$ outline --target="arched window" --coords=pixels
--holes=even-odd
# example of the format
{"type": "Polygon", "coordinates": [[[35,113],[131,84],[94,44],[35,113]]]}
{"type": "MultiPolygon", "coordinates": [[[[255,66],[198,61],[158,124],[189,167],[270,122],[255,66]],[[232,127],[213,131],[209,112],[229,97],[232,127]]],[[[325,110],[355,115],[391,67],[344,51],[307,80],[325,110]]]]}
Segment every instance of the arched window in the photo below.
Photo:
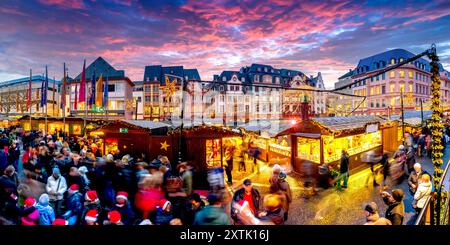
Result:
{"type": "Polygon", "coordinates": [[[390,64],[395,64],[395,58],[391,58],[391,60],[390,64]]]}
{"type": "Polygon", "coordinates": [[[404,60],[405,59],[401,58],[400,57],[399,62],[403,62],[404,60]]]}

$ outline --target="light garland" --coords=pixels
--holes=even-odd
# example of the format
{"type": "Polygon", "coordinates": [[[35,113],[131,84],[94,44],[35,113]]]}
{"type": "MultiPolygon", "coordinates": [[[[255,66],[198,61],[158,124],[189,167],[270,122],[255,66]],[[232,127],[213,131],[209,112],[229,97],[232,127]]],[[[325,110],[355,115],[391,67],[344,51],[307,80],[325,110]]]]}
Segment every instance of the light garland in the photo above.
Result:
{"type": "MultiPolygon", "coordinates": [[[[430,126],[431,124],[432,148],[432,161],[434,168],[433,180],[434,186],[434,191],[437,195],[437,190],[440,181],[442,177],[443,171],[441,167],[443,163],[443,149],[444,149],[442,140],[444,124],[443,125],[441,115],[443,115],[442,107],[440,105],[440,93],[441,81],[439,77],[439,67],[438,63],[439,59],[435,52],[433,52],[428,54],[428,56],[432,62],[430,63],[432,76],[431,77],[432,82],[431,87],[431,98],[432,106],[431,104],[432,113],[430,126]]],[[[434,203],[434,217],[437,218],[437,210],[441,208],[436,201],[434,203]]],[[[445,193],[442,193],[442,203],[445,203],[446,196],[445,193]]]]}

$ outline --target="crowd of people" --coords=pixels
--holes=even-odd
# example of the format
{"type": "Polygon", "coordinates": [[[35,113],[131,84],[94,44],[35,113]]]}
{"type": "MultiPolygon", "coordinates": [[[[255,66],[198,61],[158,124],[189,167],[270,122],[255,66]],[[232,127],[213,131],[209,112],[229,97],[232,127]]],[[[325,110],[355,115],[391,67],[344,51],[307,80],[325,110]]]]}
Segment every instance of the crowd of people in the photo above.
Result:
{"type": "Polygon", "coordinates": [[[186,162],[172,165],[167,156],[160,156],[150,161],[142,154],[130,156],[121,154],[119,149],[103,156],[98,147],[99,139],[95,137],[68,137],[63,132],[48,134],[35,130],[28,132],[13,127],[4,131],[0,140],[0,171],[5,174],[0,178],[0,219],[3,224],[32,225],[204,225],[253,224],[251,223],[283,224],[287,219],[288,206],[292,198],[286,176],[279,166],[275,166],[271,180],[271,193],[262,198],[249,179],[245,180],[241,188],[237,190],[231,198],[224,188],[220,189],[198,190],[195,184],[196,170],[186,162]],[[252,218],[250,223],[248,219],[249,214],[252,218]]]}

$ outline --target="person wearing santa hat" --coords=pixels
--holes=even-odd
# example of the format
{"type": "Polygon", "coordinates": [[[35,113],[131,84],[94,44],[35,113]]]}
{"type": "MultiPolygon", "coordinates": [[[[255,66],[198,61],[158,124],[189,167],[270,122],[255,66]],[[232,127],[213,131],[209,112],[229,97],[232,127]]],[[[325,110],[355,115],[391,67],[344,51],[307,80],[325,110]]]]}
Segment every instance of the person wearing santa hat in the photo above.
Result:
{"type": "Polygon", "coordinates": [[[126,225],[131,225],[134,220],[135,216],[135,214],[130,205],[128,201],[128,193],[123,191],[119,191],[116,196],[116,202],[112,210],[114,210],[118,211],[121,215],[121,219],[123,224],[126,225]]]}
{"type": "Polygon", "coordinates": [[[98,217],[98,213],[96,209],[92,209],[92,210],[87,211],[85,216],[84,219],[84,225],[98,225],[98,221],[97,223],[98,217]]]}
{"type": "Polygon", "coordinates": [[[100,204],[100,200],[99,199],[96,191],[94,190],[88,190],[85,195],[84,210],[82,216],[83,219],[89,210],[93,210],[93,209],[97,211],[97,214],[100,214],[102,210],[102,208],[100,204]]]}
{"type": "Polygon", "coordinates": [[[79,190],[79,185],[77,184],[73,184],[69,187],[68,192],[66,204],[67,210],[64,216],[68,221],[70,225],[74,225],[77,222],[83,211],[82,195],[79,190]]]}
{"type": "Polygon", "coordinates": [[[155,224],[160,225],[169,225],[170,222],[173,218],[173,216],[171,208],[171,202],[165,199],[160,200],[160,204],[157,209],[155,224]]]}
{"type": "Polygon", "coordinates": [[[108,220],[105,220],[103,224],[106,225],[124,225],[121,220],[121,214],[117,210],[113,210],[113,211],[108,212],[108,220]]]}
{"type": "Polygon", "coordinates": [[[21,220],[22,225],[29,226],[39,225],[39,219],[40,217],[38,209],[34,206],[36,206],[36,200],[32,197],[27,197],[24,202],[23,210],[21,220]]]}
{"type": "Polygon", "coordinates": [[[59,218],[58,218],[54,220],[52,224],[52,225],[57,226],[62,226],[69,225],[69,222],[67,220],[59,218]]]}

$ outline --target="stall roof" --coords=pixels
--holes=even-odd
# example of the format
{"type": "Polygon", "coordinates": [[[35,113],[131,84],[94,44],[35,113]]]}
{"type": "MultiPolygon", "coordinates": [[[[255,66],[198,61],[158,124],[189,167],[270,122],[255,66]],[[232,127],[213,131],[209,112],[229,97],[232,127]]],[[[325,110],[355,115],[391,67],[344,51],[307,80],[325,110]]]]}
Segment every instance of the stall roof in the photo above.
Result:
{"type": "Polygon", "coordinates": [[[377,116],[349,116],[347,117],[334,117],[316,118],[312,118],[311,120],[318,123],[323,127],[333,132],[337,132],[345,130],[354,130],[364,128],[367,124],[374,123],[384,123],[389,121],[377,116]]]}
{"type": "Polygon", "coordinates": [[[321,135],[322,134],[310,133],[295,133],[292,135],[305,138],[316,139],[320,139],[321,135]]]}
{"type": "MultiPolygon", "coordinates": [[[[421,111],[414,111],[406,110],[408,111],[404,111],[404,117],[405,119],[410,118],[421,118],[421,111]]],[[[423,114],[424,119],[428,119],[431,117],[432,111],[430,110],[425,110],[424,109],[423,114]]],[[[399,120],[401,119],[401,115],[391,115],[390,118],[392,120],[399,120]]]]}
{"type": "Polygon", "coordinates": [[[136,126],[143,128],[150,129],[155,129],[159,128],[170,127],[170,125],[162,122],[157,122],[145,120],[122,120],[123,122],[136,126]]]}
{"type": "Polygon", "coordinates": [[[418,117],[418,118],[416,117],[414,118],[408,118],[404,119],[405,125],[417,126],[421,126],[422,124],[422,118],[418,117]]]}
{"type": "Polygon", "coordinates": [[[260,132],[262,136],[265,134],[269,137],[274,137],[282,134],[287,130],[297,126],[296,124],[291,124],[291,120],[283,119],[265,119],[267,120],[251,121],[243,125],[237,127],[244,129],[245,131],[260,132]]]}

